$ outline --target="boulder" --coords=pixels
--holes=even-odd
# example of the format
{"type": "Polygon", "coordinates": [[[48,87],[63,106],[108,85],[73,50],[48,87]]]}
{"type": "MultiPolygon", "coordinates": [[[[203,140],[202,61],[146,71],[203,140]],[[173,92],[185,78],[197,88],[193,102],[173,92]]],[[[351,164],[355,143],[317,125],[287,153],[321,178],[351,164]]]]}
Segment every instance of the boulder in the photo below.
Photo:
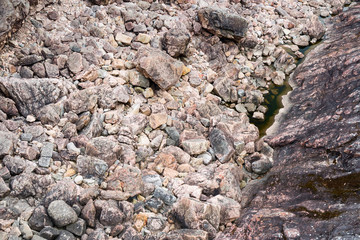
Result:
{"type": "Polygon", "coordinates": [[[4,157],[6,155],[12,155],[12,154],[14,150],[17,139],[16,135],[10,132],[8,132],[0,131],[0,159],[4,157]]]}
{"type": "Polygon", "coordinates": [[[42,79],[23,79],[15,78],[9,77],[11,78],[0,78],[0,89],[4,94],[6,96],[10,98],[15,102],[18,109],[21,114],[25,117],[28,115],[32,115],[36,116],[39,110],[44,106],[48,104],[54,103],[58,101],[64,96],[68,95],[70,89],[73,89],[71,83],[67,81],[58,79],[50,79],[46,78],[42,79]]]}
{"type": "Polygon", "coordinates": [[[179,57],[180,55],[184,55],[187,49],[187,47],[190,41],[191,36],[187,29],[183,28],[173,28],[164,34],[163,41],[163,47],[171,57],[179,57]]]}
{"type": "Polygon", "coordinates": [[[136,56],[135,61],[138,71],[142,73],[146,77],[150,79],[158,85],[162,89],[167,90],[171,87],[175,85],[179,80],[182,75],[183,67],[184,67],[183,63],[174,59],[170,56],[162,51],[154,48],[143,47],[138,50],[136,56]]]}
{"type": "Polygon", "coordinates": [[[218,9],[207,7],[198,10],[198,16],[202,27],[213,33],[230,39],[239,38],[245,37],[248,29],[248,24],[246,20],[237,14],[229,13],[222,9],[218,9]]]}

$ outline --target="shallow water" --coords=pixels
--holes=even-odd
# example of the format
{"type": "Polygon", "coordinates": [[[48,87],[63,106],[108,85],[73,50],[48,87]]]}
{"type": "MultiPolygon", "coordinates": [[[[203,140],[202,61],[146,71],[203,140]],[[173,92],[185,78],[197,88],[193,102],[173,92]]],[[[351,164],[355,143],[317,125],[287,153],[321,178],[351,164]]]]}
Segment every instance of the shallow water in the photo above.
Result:
{"type": "MultiPolygon", "coordinates": [[[[292,89],[289,83],[289,76],[287,76],[284,82],[284,85],[280,86],[276,86],[275,84],[271,84],[269,89],[269,93],[264,95],[264,104],[262,104],[268,108],[267,112],[265,113],[265,117],[264,122],[256,119],[250,118],[250,122],[257,126],[259,130],[260,138],[266,135],[266,130],[273,125],[275,120],[275,116],[279,113],[280,109],[284,107],[282,101],[283,96],[287,95],[292,89]]],[[[304,54],[304,57],[295,61],[297,66],[303,62],[309,52],[320,44],[321,44],[322,40],[314,44],[302,48],[301,47],[299,51],[304,54]]]]}

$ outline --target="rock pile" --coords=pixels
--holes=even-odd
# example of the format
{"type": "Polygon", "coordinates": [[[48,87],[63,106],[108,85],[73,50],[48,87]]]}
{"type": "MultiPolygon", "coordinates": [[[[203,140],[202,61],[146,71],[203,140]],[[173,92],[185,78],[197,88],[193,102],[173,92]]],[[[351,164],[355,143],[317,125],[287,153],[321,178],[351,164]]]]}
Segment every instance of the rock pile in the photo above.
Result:
{"type": "MultiPolygon", "coordinates": [[[[299,47],[315,42],[324,35],[324,28],[318,17],[320,8],[322,16],[335,12],[343,5],[344,1],[308,3],[293,1],[247,1],[243,3],[232,2],[181,1],[166,3],[147,1],[92,1],[98,6],[85,1],[71,0],[53,1],[40,1],[30,9],[24,24],[0,53],[0,239],[80,239],[84,240],[107,239],[213,239],[240,217],[244,201],[252,195],[250,189],[273,165],[273,149],[259,137],[259,130],[249,122],[249,117],[262,119],[266,110],[263,97],[272,83],[281,85],[286,77],[294,70],[296,57],[302,57],[299,47]]],[[[0,19],[7,18],[1,8],[10,4],[7,0],[0,0],[0,19]]],[[[6,35],[13,23],[7,22],[6,28],[0,27],[0,36],[6,35]]]]}

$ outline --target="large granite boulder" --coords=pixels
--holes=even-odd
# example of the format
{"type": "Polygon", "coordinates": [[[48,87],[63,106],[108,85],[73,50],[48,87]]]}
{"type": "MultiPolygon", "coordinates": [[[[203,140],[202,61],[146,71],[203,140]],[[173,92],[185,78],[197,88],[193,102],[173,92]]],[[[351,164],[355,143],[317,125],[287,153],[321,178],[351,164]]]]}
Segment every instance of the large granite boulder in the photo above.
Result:
{"type": "Polygon", "coordinates": [[[15,103],[20,113],[25,117],[30,114],[35,115],[39,112],[42,107],[48,104],[55,103],[65,96],[69,94],[69,90],[72,89],[72,84],[67,81],[59,79],[25,79],[15,78],[9,77],[11,78],[0,78],[0,91],[6,96],[12,99],[15,103]]]}
{"type": "Polygon", "coordinates": [[[206,7],[199,10],[198,15],[200,22],[203,28],[213,33],[221,36],[227,38],[233,39],[245,37],[248,29],[248,24],[246,20],[237,14],[229,13],[225,11],[227,10],[222,9],[218,9],[206,7]]]}

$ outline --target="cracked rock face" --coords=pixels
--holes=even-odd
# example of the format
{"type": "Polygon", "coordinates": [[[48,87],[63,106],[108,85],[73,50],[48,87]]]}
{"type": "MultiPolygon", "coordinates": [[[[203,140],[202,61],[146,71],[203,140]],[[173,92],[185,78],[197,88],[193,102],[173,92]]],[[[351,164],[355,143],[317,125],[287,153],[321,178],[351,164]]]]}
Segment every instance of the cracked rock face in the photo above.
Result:
{"type": "Polygon", "coordinates": [[[360,186],[360,139],[359,135],[360,89],[359,73],[360,59],[360,49],[357,43],[358,35],[354,30],[360,27],[360,5],[358,4],[348,11],[340,14],[328,28],[327,39],[309,54],[306,59],[295,71],[292,79],[296,87],[290,94],[286,113],[279,118],[279,126],[272,135],[267,138],[268,143],[275,148],[274,160],[276,165],[269,173],[267,180],[256,186],[263,190],[257,193],[245,212],[237,221],[237,225],[215,239],[250,239],[256,237],[267,239],[275,237],[304,239],[320,236],[330,239],[359,238],[359,223],[358,218],[360,211],[358,204],[360,197],[358,190],[360,186]]]}
{"type": "Polygon", "coordinates": [[[2,48],[5,42],[8,37],[8,35],[20,28],[22,22],[28,14],[29,12],[30,5],[29,1],[25,0],[16,1],[6,0],[1,0],[0,3],[0,49],[2,48]]]}

